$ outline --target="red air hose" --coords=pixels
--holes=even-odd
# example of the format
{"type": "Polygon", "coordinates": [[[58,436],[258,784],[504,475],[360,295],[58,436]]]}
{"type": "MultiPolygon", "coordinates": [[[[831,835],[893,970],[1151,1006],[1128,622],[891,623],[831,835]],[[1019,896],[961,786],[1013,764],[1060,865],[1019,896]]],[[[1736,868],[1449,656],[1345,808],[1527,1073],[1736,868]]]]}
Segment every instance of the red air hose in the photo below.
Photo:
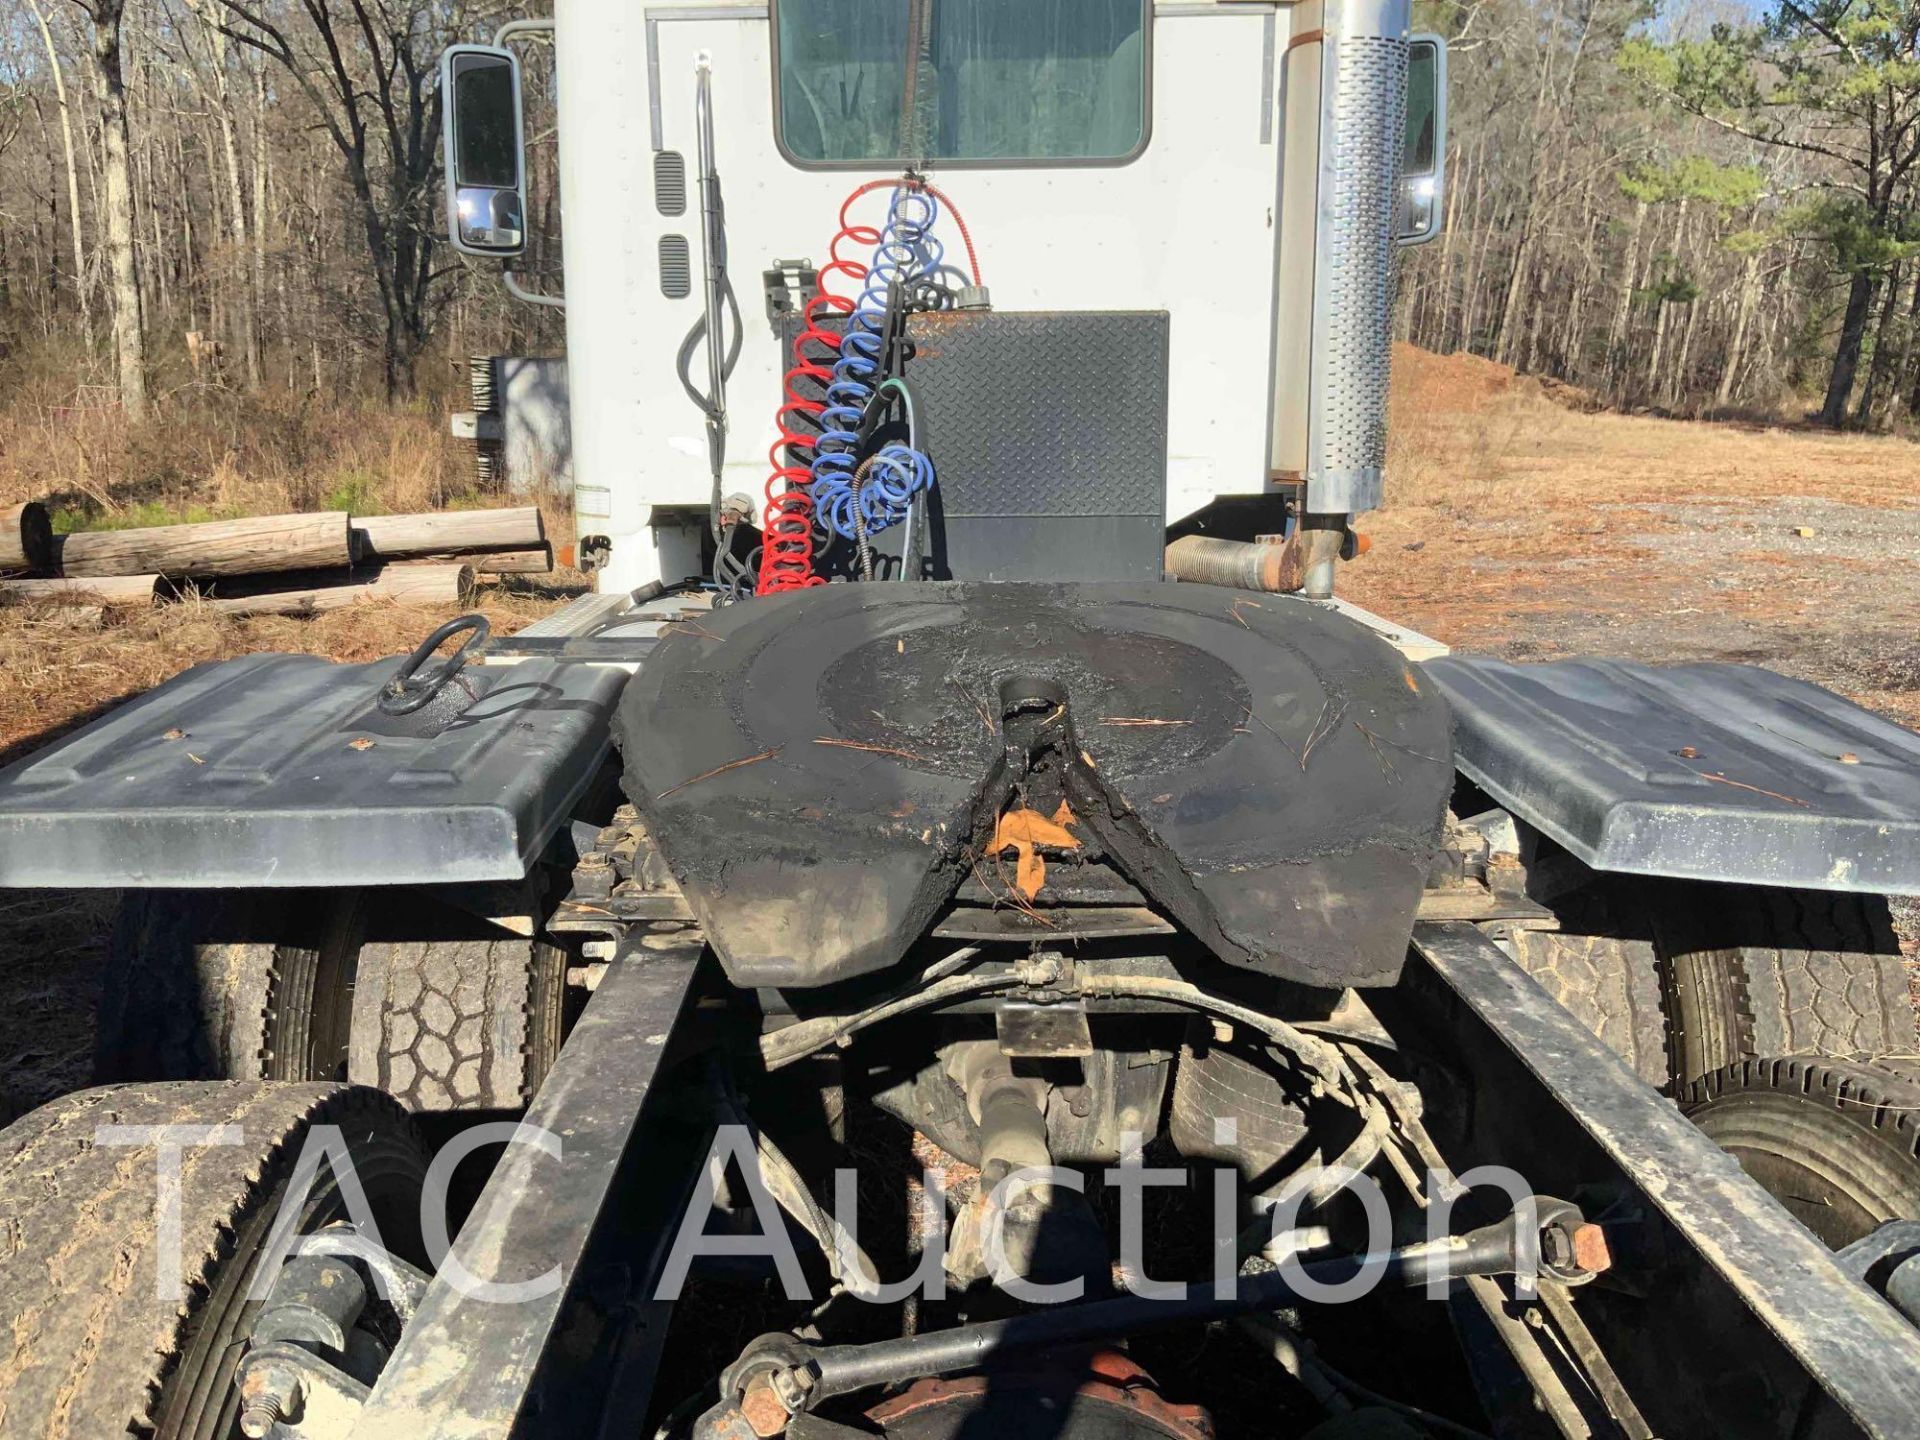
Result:
{"type": "Polygon", "coordinates": [[[818,292],[802,311],[806,324],[793,343],[794,362],[785,375],[783,402],[776,414],[777,436],[768,454],[773,468],[765,486],[764,536],[756,594],[767,595],[826,583],[812,569],[813,506],[810,491],[812,450],[818,429],[809,427],[806,417],[817,417],[825,406],[820,400],[807,398],[800,389],[803,380],[824,389],[840,350],[841,334],[822,322],[851,313],[855,300],[831,289],[832,276],[846,276],[858,285],[868,273],[865,264],[840,255],[842,244],[877,245],[880,233],[872,227],[844,225],[830,246],[830,262],[818,272],[818,292]]]}
{"type": "Polygon", "coordinates": [[[900,179],[887,179],[867,182],[856,188],[843,203],[839,214],[843,235],[849,227],[847,212],[854,202],[870,192],[881,189],[906,189],[912,191],[923,191],[932,196],[953,219],[967,254],[972,283],[977,286],[983,284],[976,252],[967,226],[959,210],[944,192],[919,177],[910,175],[900,179]]]}
{"type": "Polygon", "coordinates": [[[832,377],[832,366],[840,356],[841,332],[828,324],[853,312],[856,298],[830,289],[831,276],[845,276],[858,288],[867,277],[869,266],[842,254],[842,246],[860,246],[869,252],[881,241],[880,229],[852,222],[848,213],[858,199],[875,190],[904,188],[927,191],[952,215],[966,250],[973,284],[981,284],[977,257],[964,220],[943,192],[915,177],[870,181],[856,188],[844,201],[839,212],[840,229],[829,246],[829,261],[818,273],[816,294],[803,311],[805,326],[793,343],[794,362],[785,375],[783,401],[776,413],[777,436],[768,453],[772,469],[765,486],[762,547],[756,594],[767,595],[825,584],[824,578],[813,573],[813,501],[810,493],[812,452],[818,429],[808,423],[825,409],[822,401],[805,396],[801,382],[823,390],[832,377]]]}

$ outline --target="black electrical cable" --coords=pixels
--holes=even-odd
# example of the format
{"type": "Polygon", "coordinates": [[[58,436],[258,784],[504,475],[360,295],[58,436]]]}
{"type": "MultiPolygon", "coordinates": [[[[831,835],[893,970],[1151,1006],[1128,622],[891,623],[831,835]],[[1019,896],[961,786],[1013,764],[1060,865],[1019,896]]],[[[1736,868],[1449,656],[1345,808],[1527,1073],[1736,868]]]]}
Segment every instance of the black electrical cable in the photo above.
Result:
{"type": "Polygon", "coordinates": [[[861,488],[868,477],[874,458],[871,454],[857,466],[852,483],[853,500],[852,511],[856,532],[856,551],[861,581],[871,581],[875,578],[873,553],[859,499],[861,488]]]}
{"type": "Polygon", "coordinates": [[[718,540],[712,573],[724,601],[731,603],[752,595],[757,581],[760,545],[753,545],[744,556],[735,552],[736,537],[746,528],[751,528],[746,520],[737,520],[730,526],[724,526],[718,540]]]}
{"type": "MultiPolygon", "coordinates": [[[[694,352],[703,343],[706,331],[706,320],[703,312],[696,320],[679,348],[676,359],[677,374],[686,393],[703,414],[711,418],[718,413],[715,399],[700,389],[692,379],[690,368],[694,352]]],[[[722,280],[722,292],[732,319],[732,331],[722,368],[722,381],[731,377],[740,355],[743,341],[744,327],[737,298],[729,276],[722,280]]]]}
{"type": "MultiPolygon", "coordinates": [[[[698,388],[691,376],[692,354],[703,342],[707,330],[704,311],[684,338],[676,357],[676,372],[685,392],[701,411],[707,422],[712,480],[709,510],[709,529],[716,542],[722,539],[721,510],[721,477],[725,456],[724,414],[718,395],[709,395],[698,388]]],[[[732,317],[733,333],[727,346],[720,377],[722,386],[732,374],[740,354],[744,336],[744,324],[730,277],[723,273],[721,279],[722,293],[732,317]]]]}
{"type": "Polygon", "coordinates": [[[923,276],[914,283],[908,307],[910,313],[920,313],[952,310],[956,303],[956,295],[953,289],[944,283],[930,276],[923,276]]]}

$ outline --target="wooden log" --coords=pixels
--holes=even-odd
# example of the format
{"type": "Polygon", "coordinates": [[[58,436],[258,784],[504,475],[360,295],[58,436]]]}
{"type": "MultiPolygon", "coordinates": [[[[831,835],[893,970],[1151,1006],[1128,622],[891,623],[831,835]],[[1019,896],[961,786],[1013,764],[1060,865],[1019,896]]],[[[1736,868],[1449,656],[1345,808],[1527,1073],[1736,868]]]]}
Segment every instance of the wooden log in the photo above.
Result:
{"type": "Polygon", "coordinates": [[[0,579],[0,593],[31,601],[72,601],[76,603],[116,606],[151,607],[155,602],[161,576],[152,574],[124,576],[106,576],[84,579],[0,579]]]}
{"type": "Polygon", "coordinates": [[[233,615],[311,615],[367,603],[403,605],[458,605],[464,603],[473,588],[473,571],[465,565],[386,566],[369,579],[343,584],[241,594],[215,594],[205,602],[217,612],[233,615]]]}
{"type": "Polygon", "coordinates": [[[154,572],[171,577],[214,577],[304,569],[344,568],[353,564],[353,535],[345,512],[321,512],[111,531],[76,532],[63,537],[59,549],[60,574],[84,578],[154,572]]]}
{"type": "Polygon", "coordinates": [[[26,502],[0,511],[0,572],[44,571],[50,569],[53,563],[54,549],[50,520],[44,506],[34,502],[26,502]]]}
{"type": "Polygon", "coordinates": [[[537,549],[490,552],[461,555],[447,554],[432,556],[410,557],[402,563],[409,565],[432,563],[465,563],[480,575],[550,573],[554,568],[552,546],[544,545],[537,549]]]}
{"type": "Polygon", "coordinates": [[[506,509],[436,512],[409,515],[356,517],[352,524],[362,539],[362,552],[367,559],[387,559],[494,551],[523,551],[542,547],[546,540],[541,514],[536,506],[506,509]]]}

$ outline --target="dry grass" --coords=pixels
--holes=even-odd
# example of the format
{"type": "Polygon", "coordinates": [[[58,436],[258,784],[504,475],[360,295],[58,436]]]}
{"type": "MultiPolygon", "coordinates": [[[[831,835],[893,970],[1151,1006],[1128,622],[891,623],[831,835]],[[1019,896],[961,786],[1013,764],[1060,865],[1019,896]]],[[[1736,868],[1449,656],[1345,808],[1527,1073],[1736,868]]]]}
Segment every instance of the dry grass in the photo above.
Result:
{"type": "Polygon", "coordinates": [[[130,514],[191,518],[319,510],[404,511],[436,509],[465,492],[464,455],[427,415],[371,409],[343,412],[284,396],[269,402],[235,399],[229,409],[208,396],[161,419],[131,426],[116,410],[16,404],[0,420],[0,500],[45,500],[75,528],[125,521],[130,514]]]}
{"type": "MultiPolygon", "coordinates": [[[[0,732],[0,763],[13,761],[191,666],[258,652],[309,653],[348,662],[363,662],[406,651],[455,610],[372,602],[306,619],[286,617],[232,617],[190,600],[149,611],[112,612],[102,629],[77,629],[62,613],[66,606],[0,606],[0,732]]],[[[584,578],[563,573],[538,584],[490,585],[461,610],[485,613],[497,633],[509,634],[552,610],[567,594],[585,590],[584,578]]]]}
{"type": "Polygon", "coordinates": [[[107,391],[73,384],[69,373],[43,355],[34,363],[15,361],[0,378],[10,392],[0,416],[0,503],[39,499],[55,510],[68,528],[162,519],[338,509],[375,513],[441,508],[470,497],[470,449],[448,435],[446,417],[455,397],[445,384],[400,411],[363,398],[305,395],[277,389],[252,397],[212,384],[186,384],[163,395],[151,420],[129,424],[107,391]]]}
{"type": "MultiPolygon", "coordinates": [[[[164,381],[153,419],[130,424],[101,387],[74,385],[74,357],[51,349],[12,357],[0,377],[8,398],[0,413],[0,506],[30,499],[47,504],[60,531],[330,509],[371,515],[517,502],[473,490],[471,448],[448,434],[447,415],[460,402],[451,365],[423,366],[426,389],[414,404],[397,410],[365,397],[314,397],[276,389],[251,397],[208,382],[164,381]]],[[[403,651],[452,612],[375,603],[310,619],[225,617],[193,603],[131,614],[109,611],[105,626],[87,629],[64,607],[0,605],[0,760],[11,760],[194,664],[262,650],[299,651],[361,661],[403,651]]],[[[544,581],[483,587],[476,606],[508,634],[583,588],[581,577],[561,574],[544,581]]],[[[571,539],[571,517],[564,496],[539,496],[551,536],[571,539]]]]}
{"type": "Polygon", "coordinates": [[[1597,502],[1692,501],[1780,496],[1826,497],[1862,505],[1920,508],[1920,446],[1900,437],[1844,434],[1789,424],[1683,421],[1591,411],[1578,390],[1525,377],[1479,357],[1436,355],[1396,346],[1387,493],[1390,509],[1423,509],[1476,518],[1509,518],[1532,507],[1587,509],[1597,502]]]}
{"type": "MultiPolygon", "coordinates": [[[[1536,657],[1578,649],[1618,653],[1633,635],[1659,634],[1665,616],[1701,617],[1678,622],[1676,635],[1742,626],[1763,638],[1745,658],[1793,669],[1793,660],[1885,627],[1915,583],[1902,515],[1920,508],[1920,447],[1901,438],[1841,434],[1785,425],[1691,422],[1590,412],[1578,394],[1539,383],[1475,357],[1430,355],[1403,347],[1397,354],[1386,507],[1363,522],[1374,550],[1342,573],[1350,597],[1464,648],[1536,657]],[[1876,550],[1840,556],[1792,532],[1803,516],[1836,514],[1887,529],[1876,550]],[[1737,530],[1746,540],[1736,545],[1718,544],[1708,532],[1737,530]]],[[[1909,723],[1920,722],[1920,690],[1877,678],[1900,668],[1900,656],[1865,655],[1854,667],[1854,683],[1816,676],[1909,723]]]]}

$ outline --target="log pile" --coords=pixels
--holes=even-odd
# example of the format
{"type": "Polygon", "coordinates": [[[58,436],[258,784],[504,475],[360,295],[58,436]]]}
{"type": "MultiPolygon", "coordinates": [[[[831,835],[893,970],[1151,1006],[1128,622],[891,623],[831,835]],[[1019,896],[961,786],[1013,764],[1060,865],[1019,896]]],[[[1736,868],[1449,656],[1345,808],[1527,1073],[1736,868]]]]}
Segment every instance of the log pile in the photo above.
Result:
{"type": "Polygon", "coordinates": [[[195,594],[220,613],[308,615],[361,603],[459,605],[470,597],[477,577],[551,572],[555,559],[537,507],[364,517],[328,512],[53,535],[45,507],[30,502],[0,511],[0,599],[53,600],[100,608],[152,605],[195,594]]]}

